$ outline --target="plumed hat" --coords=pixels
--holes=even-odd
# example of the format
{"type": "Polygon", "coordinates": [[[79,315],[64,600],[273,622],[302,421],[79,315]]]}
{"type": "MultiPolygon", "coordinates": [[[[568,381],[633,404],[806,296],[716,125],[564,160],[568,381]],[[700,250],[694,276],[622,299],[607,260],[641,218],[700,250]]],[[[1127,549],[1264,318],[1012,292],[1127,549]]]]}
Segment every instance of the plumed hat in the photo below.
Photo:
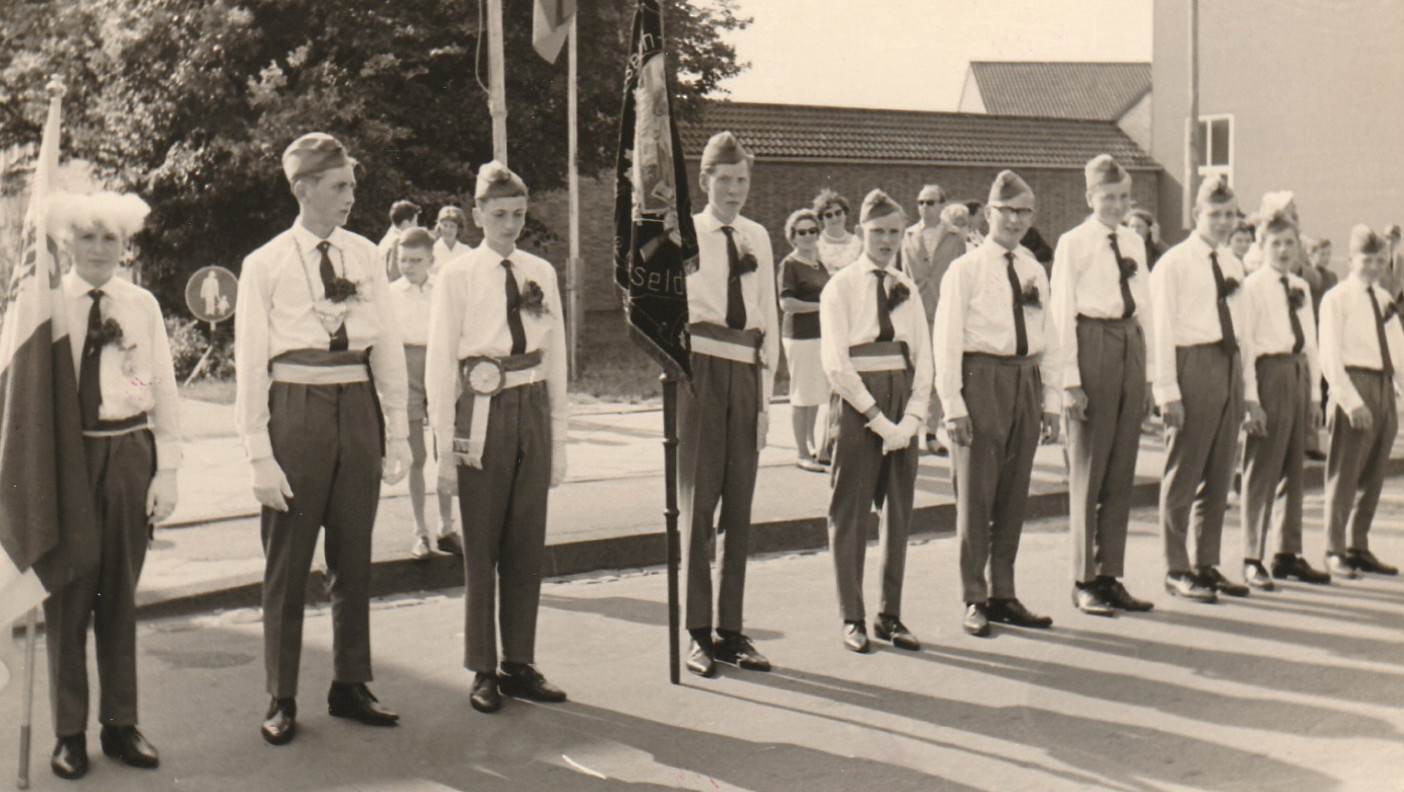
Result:
{"type": "Polygon", "coordinates": [[[479,202],[493,198],[524,197],[528,195],[527,187],[523,181],[504,164],[496,159],[483,165],[478,171],[474,196],[475,201],[479,202]]]}
{"type": "Polygon", "coordinates": [[[1384,252],[1387,248],[1387,242],[1385,238],[1364,224],[1360,224],[1353,227],[1350,237],[1350,255],[1365,254],[1372,254],[1384,252]]]}
{"type": "Polygon", "coordinates": [[[1226,176],[1222,174],[1216,174],[1208,177],[1201,183],[1196,198],[1196,205],[1223,204],[1235,200],[1236,194],[1229,184],[1226,176]]]}

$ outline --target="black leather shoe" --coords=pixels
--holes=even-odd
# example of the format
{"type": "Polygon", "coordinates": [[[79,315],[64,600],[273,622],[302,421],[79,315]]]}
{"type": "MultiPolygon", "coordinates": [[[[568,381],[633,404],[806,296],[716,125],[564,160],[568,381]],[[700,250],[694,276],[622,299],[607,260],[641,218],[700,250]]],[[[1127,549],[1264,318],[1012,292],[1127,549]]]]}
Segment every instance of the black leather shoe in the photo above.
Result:
{"type": "Polygon", "coordinates": [[[500,708],[502,703],[497,674],[492,673],[476,673],[470,696],[470,702],[473,708],[480,712],[489,714],[497,712],[500,708]]]}
{"type": "MultiPolygon", "coordinates": [[[[1252,588],[1270,592],[1275,589],[1272,578],[1260,560],[1245,560],[1243,574],[1245,583],[1252,588]]],[[[1274,570],[1278,563],[1274,560],[1274,570]]]]}
{"type": "Polygon", "coordinates": [[[103,726],[100,733],[100,742],[104,754],[118,759],[129,766],[146,769],[153,769],[160,766],[159,754],[134,724],[124,726],[103,726]]]}
{"type": "Polygon", "coordinates": [[[768,672],[772,669],[770,661],[756,649],[749,637],[739,633],[722,634],[714,647],[714,654],[716,661],[733,665],[745,670],[768,672]]]}
{"type": "Polygon", "coordinates": [[[1362,572],[1388,576],[1397,576],[1399,571],[1397,567],[1382,562],[1368,549],[1360,550],[1350,549],[1348,553],[1348,557],[1355,568],[1362,572]]]}
{"type": "Polygon", "coordinates": [[[1202,585],[1224,595],[1236,597],[1248,597],[1251,589],[1246,585],[1232,582],[1224,576],[1214,566],[1208,566],[1198,569],[1198,575],[1202,585]]]}
{"type": "Polygon", "coordinates": [[[1134,597],[1118,579],[1108,576],[1099,576],[1098,581],[1103,599],[1114,608],[1130,612],[1148,612],[1154,608],[1154,603],[1134,597]]]}
{"type": "Polygon", "coordinates": [[[979,637],[987,637],[990,633],[989,623],[987,614],[988,608],[986,603],[968,603],[962,623],[963,628],[968,634],[979,637]]]}
{"type": "Polygon", "coordinates": [[[911,651],[919,651],[921,647],[919,641],[913,633],[902,623],[898,617],[880,613],[878,618],[874,623],[874,634],[878,639],[888,641],[896,648],[911,651]]]}
{"type": "Polygon", "coordinates": [[[51,768],[54,774],[61,778],[69,780],[76,780],[85,776],[89,768],[85,734],[81,734],[59,737],[51,758],[51,768]]]}
{"type": "Polygon", "coordinates": [[[1072,591],[1072,601],[1079,611],[1090,615],[1110,617],[1115,615],[1115,610],[1111,603],[1106,600],[1100,587],[1093,583],[1076,583],[1072,591]]]}
{"type": "Polygon", "coordinates": [[[1217,603],[1217,595],[1214,589],[1203,584],[1197,575],[1189,572],[1171,572],[1166,575],[1164,586],[1167,592],[1172,595],[1199,602],[1208,603],[1217,603]]]}
{"type": "Polygon", "coordinates": [[[1352,557],[1338,553],[1328,553],[1325,558],[1325,565],[1327,572],[1335,577],[1346,579],[1358,579],[1360,574],[1355,565],[1352,557]]]}
{"type": "Polygon", "coordinates": [[[688,670],[696,675],[706,678],[715,677],[716,670],[713,644],[710,639],[700,641],[694,638],[691,642],[686,665],[688,670]]]}
{"type": "Polygon", "coordinates": [[[864,623],[846,621],[843,625],[843,642],[846,648],[856,653],[870,653],[871,647],[864,623]]]}
{"type": "Polygon", "coordinates": [[[1272,577],[1280,579],[1294,579],[1307,583],[1319,585],[1329,584],[1331,580],[1330,573],[1312,568],[1304,558],[1298,555],[1286,554],[1278,554],[1272,562],[1271,571],[1272,577]]]}
{"type": "Polygon", "coordinates": [[[503,694],[517,698],[546,703],[560,703],[567,701],[567,694],[563,690],[547,681],[539,671],[530,665],[504,662],[498,675],[498,687],[503,694]]]}
{"type": "Polygon", "coordinates": [[[334,717],[353,719],[363,724],[373,726],[388,727],[397,725],[399,720],[398,714],[383,707],[364,683],[347,684],[333,682],[329,691],[328,700],[329,714],[334,717]]]}
{"type": "Polygon", "coordinates": [[[295,699],[291,698],[277,699],[273,698],[267,714],[260,730],[265,741],[272,745],[285,745],[295,737],[297,711],[295,699]]]}
{"type": "Polygon", "coordinates": [[[1017,599],[1002,599],[990,598],[987,613],[989,620],[1020,627],[1042,629],[1052,627],[1053,619],[1048,616],[1038,615],[1031,612],[1017,599]]]}

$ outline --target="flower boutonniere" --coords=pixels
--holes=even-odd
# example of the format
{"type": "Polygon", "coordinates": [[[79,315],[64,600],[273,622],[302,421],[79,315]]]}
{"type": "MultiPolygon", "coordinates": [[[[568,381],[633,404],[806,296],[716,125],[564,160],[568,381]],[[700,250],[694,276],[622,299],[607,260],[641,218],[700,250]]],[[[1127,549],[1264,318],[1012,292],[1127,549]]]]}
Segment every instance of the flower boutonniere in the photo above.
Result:
{"type": "Polygon", "coordinates": [[[359,297],[358,283],[343,277],[337,276],[325,287],[325,300],[334,303],[343,303],[354,300],[359,297]]]}
{"type": "Polygon", "coordinates": [[[1382,319],[1385,323],[1401,312],[1398,299],[1386,303],[1382,308],[1382,319]]]}
{"type": "Polygon", "coordinates": [[[535,317],[539,317],[549,312],[544,303],[544,292],[541,286],[534,280],[528,280],[520,297],[518,305],[520,310],[530,314],[535,317]]]}
{"type": "Polygon", "coordinates": [[[1041,309],[1041,294],[1034,280],[1030,279],[1024,283],[1022,291],[1018,298],[1021,306],[1026,308],[1041,309]]]}
{"type": "Polygon", "coordinates": [[[122,327],[115,317],[106,317],[96,331],[94,340],[96,350],[108,346],[112,346],[120,350],[127,350],[132,348],[135,344],[128,344],[122,327]]]}
{"type": "Polygon", "coordinates": [[[903,283],[899,281],[888,291],[888,306],[889,310],[894,310],[903,303],[910,297],[910,289],[903,283]]]}
{"type": "Polygon", "coordinates": [[[1226,299],[1234,295],[1239,288],[1240,284],[1239,280],[1232,278],[1226,278],[1220,295],[1220,299],[1226,299]]]}
{"type": "Polygon", "coordinates": [[[1306,295],[1302,289],[1298,287],[1292,287],[1288,293],[1288,297],[1289,307],[1294,311],[1301,310],[1305,304],[1306,295]]]}
{"type": "Polygon", "coordinates": [[[1120,277],[1122,281],[1128,281],[1136,275],[1139,268],[1137,262],[1133,259],[1125,257],[1119,257],[1117,262],[1120,272],[1120,277]]]}
{"type": "Polygon", "coordinates": [[[752,252],[746,250],[739,258],[736,270],[735,275],[739,276],[751,273],[756,272],[758,268],[758,261],[752,252]]]}

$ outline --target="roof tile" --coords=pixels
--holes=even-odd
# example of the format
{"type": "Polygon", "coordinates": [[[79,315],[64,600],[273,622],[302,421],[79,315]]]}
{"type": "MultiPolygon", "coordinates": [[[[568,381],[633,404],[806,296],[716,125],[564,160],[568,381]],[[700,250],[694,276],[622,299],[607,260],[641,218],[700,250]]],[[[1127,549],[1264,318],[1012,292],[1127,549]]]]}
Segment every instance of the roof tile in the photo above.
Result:
{"type": "Polygon", "coordinates": [[[992,114],[1028,115],[1055,118],[1116,120],[1151,89],[1151,65],[1147,62],[1000,62],[975,61],[969,65],[986,111],[992,114]]]}

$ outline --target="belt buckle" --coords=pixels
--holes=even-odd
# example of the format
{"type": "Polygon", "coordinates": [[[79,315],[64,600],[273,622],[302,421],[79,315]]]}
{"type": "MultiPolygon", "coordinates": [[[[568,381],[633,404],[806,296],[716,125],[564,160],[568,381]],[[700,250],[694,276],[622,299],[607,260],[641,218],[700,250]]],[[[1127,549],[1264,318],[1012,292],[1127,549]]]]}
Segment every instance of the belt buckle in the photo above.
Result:
{"type": "Polygon", "coordinates": [[[467,366],[465,373],[465,384],[468,390],[476,395],[488,397],[495,396],[503,390],[505,385],[505,370],[499,361],[493,358],[483,357],[477,359],[467,366]]]}

